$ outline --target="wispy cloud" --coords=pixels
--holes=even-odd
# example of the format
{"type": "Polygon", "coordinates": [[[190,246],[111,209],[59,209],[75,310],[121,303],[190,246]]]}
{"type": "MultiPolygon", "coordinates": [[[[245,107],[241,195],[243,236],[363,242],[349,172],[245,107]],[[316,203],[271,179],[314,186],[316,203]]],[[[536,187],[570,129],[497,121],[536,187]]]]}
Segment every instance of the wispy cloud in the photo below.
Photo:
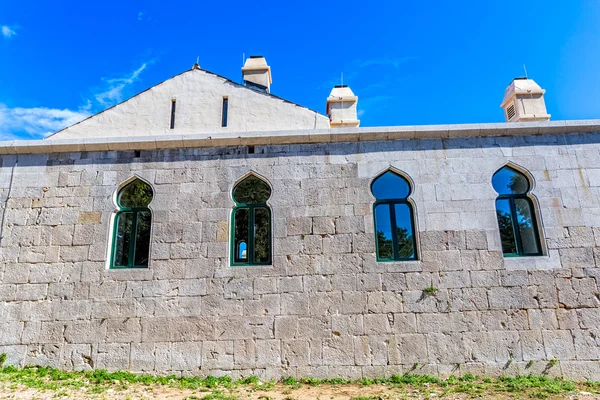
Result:
{"type": "Polygon", "coordinates": [[[388,103],[389,103],[396,99],[396,96],[390,95],[377,95],[379,96],[363,97],[361,98],[358,105],[357,115],[360,117],[364,116],[368,111],[372,112],[382,110],[386,108],[388,103]]]}
{"type": "Polygon", "coordinates": [[[138,20],[140,20],[140,22],[143,18],[144,14],[141,10],[139,13],[138,11],[138,20]]]}
{"type": "Polygon", "coordinates": [[[118,103],[131,94],[133,84],[139,80],[140,75],[153,61],[143,62],[140,67],[122,77],[114,78],[100,78],[104,83],[95,89],[96,93],[87,98],[77,110],[41,107],[25,108],[20,107],[12,108],[0,103],[0,140],[25,139],[41,139],[51,134],[76,123],[99,111],[118,103]]]}
{"type": "Polygon", "coordinates": [[[152,61],[143,63],[140,67],[123,77],[119,78],[101,78],[105,83],[101,92],[94,95],[95,101],[104,107],[111,106],[122,101],[126,95],[126,89],[138,80],[140,75],[152,61]]]}
{"type": "Polygon", "coordinates": [[[6,25],[2,25],[1,27],[0,25],[0,31],[3,37],[9,39],[17,34],[15,30],[17,28],[13,27],[10,27],[6,25]]]}
{"type": "Polygon", "coordinates": [[[403,64],[409,61],[416,59],[416,57],[403,57],[395,58],[381,57],[383,58],[378,58],[366,60],[358,61],[356,63],[360,68],[364,68],[372,66],[390,66],[397,69],[403,64]]]}
{"type": "Polygon", "coordinates": [[[0,140],[9,140],[17,138],[24,139],[42,139],[50,134],[80,121],[90,115],[89,111],[82,110],[74,111],[66,109],[54,109],[42,107],[34,108],[10,108],[0,104],[0,140]]]}

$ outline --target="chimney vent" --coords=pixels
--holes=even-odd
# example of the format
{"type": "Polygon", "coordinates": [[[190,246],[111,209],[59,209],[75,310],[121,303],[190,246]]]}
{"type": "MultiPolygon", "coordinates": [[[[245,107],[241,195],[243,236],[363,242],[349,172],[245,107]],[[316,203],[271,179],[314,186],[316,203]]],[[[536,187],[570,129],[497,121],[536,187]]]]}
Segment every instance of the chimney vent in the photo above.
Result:
{"type": "Polygon", "coordinates": [[[361,124],[357,117],[357,110],[358,98],[347,85],[336,85],[332,90],[327,100],[326,110],[330,120],[330,128],[345,127],[357,127],[361,124]]]}
{"type": "Polygon", "coordinates": [[[259,55],[251,56],[246,60],[242,70],[243,79],[246,86],[254,89],[270,93],[270,86],[272,83],[271,71],[270,66],[268,66],[264,57],[259,55]]]}
{"type": "Polygon", "coordinates": [[[550,114],[547,114],[544,98],[545,91],[533,80],[526,77],[519,77],[514,79],[506,89],[501,107],[504,109],[506,122],[519,122],[546,121],[550,119],[550,114]]]}

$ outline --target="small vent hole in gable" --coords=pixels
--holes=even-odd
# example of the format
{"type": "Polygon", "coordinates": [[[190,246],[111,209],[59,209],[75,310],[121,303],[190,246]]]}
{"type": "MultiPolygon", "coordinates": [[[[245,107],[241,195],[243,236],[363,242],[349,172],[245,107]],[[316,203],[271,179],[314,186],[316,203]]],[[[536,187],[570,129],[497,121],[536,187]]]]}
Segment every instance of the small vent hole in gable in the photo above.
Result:
{"type": "Polygon", "coordinates": [[[508,120],[512,119],[515,115],[515,108],[514,104],[511,104],[507,109],[506,111],[507,115],[507,120],[508,120]]]}

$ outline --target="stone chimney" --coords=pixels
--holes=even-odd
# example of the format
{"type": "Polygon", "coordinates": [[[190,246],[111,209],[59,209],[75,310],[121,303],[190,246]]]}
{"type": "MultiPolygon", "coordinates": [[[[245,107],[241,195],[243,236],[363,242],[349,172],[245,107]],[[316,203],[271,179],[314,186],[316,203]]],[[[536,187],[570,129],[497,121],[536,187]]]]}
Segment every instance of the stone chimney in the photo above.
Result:
{"type": "Polygon", "coordinates": [[[504,109],[506,122],[519,122],[546,121],[550,119],[550,114],[547,114],[546,108],[543,96],[545,92],[534,80],[526,78],[515,78],[506,89],[501,107],[504,109]]]}
{"type": "Polygon", "coordinates": [[[358,98],[347,85],[336,85],[332,90],[327,100],[326,111],[330,120],[330,128],[345,127],[357,127],[361,124],[357,117],[357,108],[358,98]]]}
{"type": "Polygon", "coordinates": [[[246,60],[242,70],[243,79],[245,85],[254,89],[260,90],[265,92],[270,93],[270,86],[272,82],[271,71],[270,66],[267,65],[266,60],[263,56],[251,56],[246,60]]]}

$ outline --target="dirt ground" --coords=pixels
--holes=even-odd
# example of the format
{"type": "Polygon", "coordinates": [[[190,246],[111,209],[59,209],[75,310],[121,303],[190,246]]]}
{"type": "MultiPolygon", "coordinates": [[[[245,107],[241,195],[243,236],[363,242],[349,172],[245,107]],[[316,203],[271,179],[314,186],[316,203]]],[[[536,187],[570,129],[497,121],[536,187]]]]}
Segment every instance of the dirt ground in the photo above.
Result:
{"type": "Polygon", "coordinates": [[[408,386],[396,387],[375,384],[367,386],[356,384],[343,384],[337,385],[325,384],[316,386],[304,385],[297,387],[282,384],[268,385],[267,390],[258,385],[247,385],[228,388],[217,388],[183,389],[160,385],[131,384],[124,387],[116,384],[112,387],[103,387],[101,393],[93,393],[99,389],[92,387],[85,387],[80,389],[62,388],[55,390],[42,390],[0,383],[0,399],[53,399],[96,399],[117,400],[151,399],[190,400],[243,400],[247,399],[260,400],[376,400],[411,399],[468,399],[473,398],[496,399],[522,399],[535,398],[558,399],[600,399],[600,395],[588,392],[583,389],[566,394],[554,395],[541,394],[534,391],[524,391],[516,393],[496,393],[484,390],[480,393],[448,393],[445,389],[435,385],[416,388],[408,386]]]}

